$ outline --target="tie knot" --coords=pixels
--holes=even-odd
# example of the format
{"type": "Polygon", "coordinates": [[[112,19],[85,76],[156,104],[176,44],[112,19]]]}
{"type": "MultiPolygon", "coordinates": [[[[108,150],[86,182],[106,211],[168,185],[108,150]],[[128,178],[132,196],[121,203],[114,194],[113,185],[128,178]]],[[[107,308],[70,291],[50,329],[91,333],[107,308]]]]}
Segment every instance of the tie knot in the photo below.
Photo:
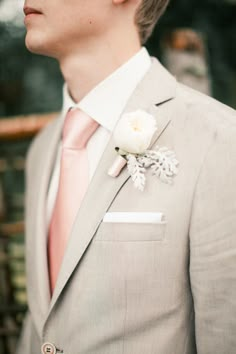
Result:
{"type": "Polygon", "coordinates": [[[86,147],[88,141],[100,124],[94,120],[81,110],[77,108],[72,108],[67,112],[64,123],[62,137],[63,143],[63,147],[67,148],[76,149],[82,149],[86,147]]]}

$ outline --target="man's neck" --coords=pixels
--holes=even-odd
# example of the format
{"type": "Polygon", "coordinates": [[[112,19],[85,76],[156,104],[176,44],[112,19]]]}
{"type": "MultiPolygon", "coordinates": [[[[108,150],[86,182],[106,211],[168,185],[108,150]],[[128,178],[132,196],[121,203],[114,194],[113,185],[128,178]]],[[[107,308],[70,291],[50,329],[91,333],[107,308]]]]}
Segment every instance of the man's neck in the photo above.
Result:
{"type": "Polygon", "coordinates": [[[124,40],[119,42],[114,40],[110,44],[109,41],[104,41],[103,44],[98,44],[92,47],[87,46],[84,48],[80,48],[76,51],[74,48],[72,53],[59,60],[61,70],[68,87],[71,96],[75,102],[78,102],[101,81],[111,74],[140,50],[141,47],[138,39],[129,42],[127,45],[124,40]]]}

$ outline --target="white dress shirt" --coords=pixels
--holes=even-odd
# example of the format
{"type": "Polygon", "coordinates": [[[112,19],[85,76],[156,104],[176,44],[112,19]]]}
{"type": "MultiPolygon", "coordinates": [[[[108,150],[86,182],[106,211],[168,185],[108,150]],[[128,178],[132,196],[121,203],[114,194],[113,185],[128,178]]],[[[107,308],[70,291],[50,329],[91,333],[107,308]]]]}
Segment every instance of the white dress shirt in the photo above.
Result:
{"type": "MultiPolygon", "coordinates": [[[[77,107],[86,113],[100,124],[99,126],[88,142],[87,147],[89,167],[89,181],[91,181],[93,175],[117,122],[134,90],[145,74],[151,66],[151,59],[146,49],[143,47],[140,51],[89,92],[79,103],[75,103],[70,96],[68,91],[66,83],[63,89],[63,99],[62,114],[65,118],[67,112],[70,107],[77,107]]],[[[47,227],[49,227],[54,206],[59,183],[61,150],[61,141],[58,147],[58,152],[49,187],[47,203],[47,227]]]]}

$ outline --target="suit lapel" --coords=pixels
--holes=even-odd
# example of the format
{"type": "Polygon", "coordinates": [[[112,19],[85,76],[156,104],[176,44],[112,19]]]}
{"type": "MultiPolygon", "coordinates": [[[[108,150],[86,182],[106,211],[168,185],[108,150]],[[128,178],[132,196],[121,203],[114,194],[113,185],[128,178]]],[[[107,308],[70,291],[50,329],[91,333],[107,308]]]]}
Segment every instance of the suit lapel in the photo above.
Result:
{"type": "MultiPolygon", "coordinates": [[[[87,191],[76,218],[67,247],[57,282],[50,305],[48,317],[62,291],[85,252],[102,220],[104,215],[113,201],[119,191],[129,178],[126,167],[116,179],[108,176],[107,172],[117,155],[114,144],[113,137],[111,136],[87,191]]],[[[151,68],[136,89],[123,112],[128,112],[140,109],[145,110],[156,117],[158,129],[155,134],[152,141],[152,145],[157,141],[170,122],[170,110],[167,102],[175,96],[176,83],[174,78],[166,71],[156,59],[154,59],[151,68]]]]}
{"type": "Polygon", "coordinates": [[[49,307],[50,299],[47,260],[47,246],[46,213],[45,214],[48,187],[51,174],[55,160],[59,140],[63,123],[63,117],[61,116],[54,121],[53,121],[50,128],[43,132],[43,136],[41,140],[40,151],[40,155],[32,164],[33,185],[30,191],[31,198],[28,202],[27,208],[28,208],[26,224],[27,233],[31,236],[27,238],[27,265],[28,287],[28,298],[29,306],[34,317],[38,332],[41,333],[44,321],[49,307]]]}

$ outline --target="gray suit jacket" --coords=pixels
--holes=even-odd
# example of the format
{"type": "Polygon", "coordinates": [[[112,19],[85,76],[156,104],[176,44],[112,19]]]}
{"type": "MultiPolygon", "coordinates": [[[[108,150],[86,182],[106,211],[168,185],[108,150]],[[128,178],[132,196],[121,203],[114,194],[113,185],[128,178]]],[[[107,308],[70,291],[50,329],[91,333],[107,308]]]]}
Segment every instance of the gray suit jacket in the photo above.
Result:
{"type": "Polygon", "coordinates": [[[144,193],[136,190],[125,168],[117,178],[110,178],[107,173],[116,156],[114,141],[112,137],[107,145],[76,218],[52,300],[49,295],[45,209],[47,191],[63,123],[62,116],[53,122],[36,137],[28,154],[26,171],[27,187],[26,210],[26,241],[28,296],[29,308],[18,349],[18,354],[39,354],[42,343],[50,342],[65,354],[230,354],[236,353],[236,116],[233,110],[208,97],[178,83],[161,65],[157,60],[153,59],[152,67],[137,88],[128,103],[125,112],[144,109],[156,117],[158,128],[151,147],[164,146],[174,150],[180,163],[179,172],[172,185],[165,184],[148,172],[144,193]],[[163,212],[167,221],[161,224],[105,223],[101,221],[107,211],[144,212],[163,212]]]}

